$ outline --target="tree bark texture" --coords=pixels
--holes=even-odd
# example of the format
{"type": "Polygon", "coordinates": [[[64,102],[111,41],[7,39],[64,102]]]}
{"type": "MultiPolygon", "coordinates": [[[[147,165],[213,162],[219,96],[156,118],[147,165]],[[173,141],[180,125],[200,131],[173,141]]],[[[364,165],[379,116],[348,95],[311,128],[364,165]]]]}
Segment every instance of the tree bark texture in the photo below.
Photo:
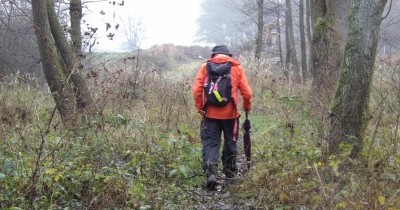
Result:
{"type": "Polygon", "coordinates": [[[55,41],[60,57],[65,65],[62,69],[67,76],[69,80],[73,85],[76,96],[77,107],[80,112],[85,115],[91,116],[93,115],[94,105],[90,92],[87,86],[86,82],[81,75],[80,70],[80,62],[70,45],[65,35],[60,23],[57,15],[55,11],[54,4],[52,0],[47,0],[48,4],[48,14],[51,31],[55,41]]]}
{"type": "Polygon", "coordinates": [[[299,21],[300,35],[301,53],[302,77],[303,81],[306,81],[307,77],[307,66],[306,41],[305,18],[304,20],[304,0],[300,0],[299,5],[299,21]]]}
{"type": "Polygon", "coordinates": [[[307,61],[307,68],[308,78],[306,79],[310,79],[311,77],[311,68],[312,64],[311,59],[312,39],[312,16],[313,18],[310,2],[310,0],[304,0],[306,1],[305,18],[306,23],[307,39],[307,54],[308,52],[307,61]]]}
{"type": "Polygon", "coordinates": [[[82,4],[81,0],[70,0],[70,4],[71,32],[71,37],[75,54],[80,57],[82,53],[82,38],[81,29],[82,9],[82,4]]]}
{"type": "Polygon", "coordinates": [[[310,0],[305,0],[306,2],[306,7],[305,11],[306,15],[306,20],[307,36],[308,42],[311,43],[312,39],[312,29],[311,24],[312,16],[312,12],[310,2],[310,0]]]}
{"type": "Polygon", "coordinates": [[[330,98],[336,85],[340,67],[342,61],[348,24],[348,13],[351,1],[347,0],[311,0],[312,14],[313,33],[311,53],[311,63],[310,70],[312,78],[312,83],[314,88],[326,95],[330,98]]]}
{"type": "MultiPolygon", "coordinates": [[[[281,17],[280,8],[279,0],[277,4],[278,5],[277,12],[277,27],[278,39],[278,43],[279,59],[280,57],[279,63],[282,68],[283,66],[283,58],[282,47],[282,43],[281,38],[282,40],[281,27],[281,23],[280,19],[281,17]]],[[[286,72],[285,70],[284,72],[286,72]]]]}
{"type": "Polygon", "coordinates": [[[294,37],[293,28],[292,17],[291,0],[286,0],[286,8],[285,13],[286,29],[285,33],[286,37],[286,67],[288,70],[292,69],[293,71],[293,78],[296,82],[300,79],[299,68],[296,54],[294,37]]]}
{"type": "Polygon", "coordinates": [[[263,50],[264,42],[264,0],[257,0],[258,10],[257,31],[256,45],[255,58],[259,60],[261,58],[261,54],[263,50]]]}
{"type": "Polygon", "coordinates": [[[349,26],[349,31],[346,43],[343,65],[340,72],[340,78],[331,111],[331,126],[329,132],[329,141],[330,151],[337,152],[341,142],[349,143],[353,145],[351,157],[355,158],[359,156],[362,146],[364,131],[368,121],[368,110],[369,92],[374,70],[374,66],[377,48],[378,37],[380,26],[382,19],[381,17],[387,0],[353,0],[352,2],[349,26]]]}
{"type": "Polygon", "coordinates": [[[36,35],[44,73],[46,79],[51,92],[56,104],[56,107],[64,123],[68,124],[72,123],[75,116],[75,103],[73,91],[70,85],[68,84],[66,76],[63,71],[60,63],[54,39],[51,33],[48,19],[47,8],[47,1],[39,0],[32,0],[32,7],[34,27],[36,35]]]}

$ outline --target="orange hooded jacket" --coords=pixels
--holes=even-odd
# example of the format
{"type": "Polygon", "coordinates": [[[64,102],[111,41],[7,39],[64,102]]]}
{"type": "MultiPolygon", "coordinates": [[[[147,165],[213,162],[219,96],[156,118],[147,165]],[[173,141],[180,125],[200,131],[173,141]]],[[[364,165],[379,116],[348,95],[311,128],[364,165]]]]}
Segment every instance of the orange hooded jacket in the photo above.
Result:
{"type": "MultiPolygon", "coordinates": [[[[251,107],[252,92],[247,80],[245,73],[243,68],[238,61],[231,57],[227,55],[222,54],[218,54],[208,60],[209,61],[217,63],[224,63],[229,61],[232,63],[231,72],[232,94],[236,107],[231,103],[223,107],[208,105],[205,113],[206,117],[216,119],[232,119],[236,118],[240,116],[238,109],[239,100],[238,93],[239,90],[243,99],[243,109],[246,111],[250,111],[251,107]]],[[[197,111],[200,112],[206,102],[206,98],[204,94],[204,82],[207,76],[206,63],[203,63],[200,67],[193,85],[192,91],[197,111]]]]}

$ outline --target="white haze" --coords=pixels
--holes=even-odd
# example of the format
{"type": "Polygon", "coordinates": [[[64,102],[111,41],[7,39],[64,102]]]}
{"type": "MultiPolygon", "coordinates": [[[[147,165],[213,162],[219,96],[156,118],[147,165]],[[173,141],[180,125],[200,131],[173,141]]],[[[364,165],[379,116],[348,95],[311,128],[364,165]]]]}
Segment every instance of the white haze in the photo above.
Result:
{"type": "MultiPolygon", "coordinates": [[[[200,14],[200,4],[201,0],[124,0],[124,6],[110,4],[114,0],[86,3],[87,9],[83,19],[93,27],[97,27],[99,30],[97,34],[99,44],[94,49],[97,51],[122,51],[125,40],[125,36],[123,32],[123,27],[128,27],[124,23],[128,16],[142,20],[142,29],[141,48],[148,48],[154,45],[167,44],[171,44],[188,46],[193,44],[196,28],[196,20],[200,14]],[[106,35],[110,32],[115,34],[113,41],[109,40],[106,35]],[[106,33],[105,28],[106,23],[110,23],[112,27],[106,33]],[[120,25],[117,31],[115,29],[116,23],[120,25]],[[101,11],[106,14],[100,15],[101,11]]],[[[116,4],[122,1],[116,0],[116,4]]]]}

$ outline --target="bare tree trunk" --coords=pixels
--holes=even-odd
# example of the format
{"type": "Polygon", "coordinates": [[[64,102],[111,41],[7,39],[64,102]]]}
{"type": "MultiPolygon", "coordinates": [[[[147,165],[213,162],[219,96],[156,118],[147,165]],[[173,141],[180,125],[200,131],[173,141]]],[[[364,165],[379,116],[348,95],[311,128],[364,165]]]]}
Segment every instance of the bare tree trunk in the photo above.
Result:
{"type": "Polygon", "coordinates": [[[306,81],[307,77],[307,63],[306,44],[306,39],[305,37],[306,33],[304,25],[304,0],[300,0],[299,5],[299,23],[301,44],[301,55],[302,73],[302,77],[303,81],[306,81]]]}
{"type": "Polygon", "coordinates": [[[306,14],[305,21],[306,19],[307,41],[308,46],[307,50],[308,54],[307,59],[307,73],[308,79],[310,76],[310,66],[312,65],[311,58],[312,40],[312,27],[311,23],[312,19],[312,12],[310,2],[310,0],[306,0],[306,14]]]}
{"type": "Polygon", "coordinates": [[[280,4],[278,0],[277,6],[278,4],[277,15],[277,25],[278,41],[279,56],[280,60],[279,63],[283,68],[283,58],[282,47],[282,43],[281,38],[282,40],[281,29],[281,24],[280,17],[281,19],[280,10],[280,4]]]}
{"type": "Polygon", "coordinates": [[[286,24],[286,32],[285,30],[286,38],[286,66],[288,70],[291,69],[293,70],[293,76],[294,81],[298,81],[300,79],[299,68],[296,54],[294,37],[293,28],[292,17],[291,0],[286,0],[286,10],[285,14],[286,24]]]}
{"type": "Polygon", "coordinates": [[[312,64],[310,67],[310,71],[312,78],[312,83],[314,88],[317,89],[321,88],[325,83],[324,81],[323,72],[326,67],[325,59],[327,59],[327,50],[326,50],[328,43],[328,31],[330,31],[329,24],[323,24],[329,20],[332,21],[327,16],[327,9],[326,0],[311,0],[311,7],[312,5],[311,11],[313,12],[312,19],[312,24],[314,28],[313,33],[311,53],[311,58],[312,64]],[[317,20],[319,21],[317,26],[317,20]]]}
{"type": "Polygon", "coordinates": [[[71,28],[71,37],[75,53],[77,56],[81,56],[82,52],[82,38],[81,29],[82,9],[82,4],[81,0],[70,0],[70,8],[71,28]]]}
{"type": "Polygon", "coordinates": [[[312,39],[312,29],[311,24],[312,16],[311,12],[312,13],[310,4],[310,0],[305,0],[306,2],[306,20],[307,36],[308,42],[311,43],[312,39]]]}
{"type": "Polygon", "coordinates": [[[348,13],[351,1],[345,0],[312,0],[312,9],[313,15],[312,20],[314,29],[311,52],[311,57],[312,63],[310,70],[313,80],[313,87],[321,93],[330,98],[336,85],[340,67],[343,56],[345,39],[347,32],[348,18],[348,13]]]}
{"type": "Polygon", "coordinates": [[[48,14],[50,25],[51,31],[55,41],[60,57],[65,65],[63,68],[64,74],[67,75],[69,79],[73,85],[74,89],[76,95],[77,107],[81,113],[88,116],[92,116],[94,113],[94,104],[90,93],[85,81],[80,73],[80,63],[78,59],[76,59],[75,55],[65,36],[64,32],[62,28],[57,15],[55,11],[54,4],[52,0],[47,0],[48,4],[48,14]]]}
{"type": "Polygon", "coordinates": [[[257,0],[258,9],[258,13],[257,32],[256,45],[255,58],[259,60],[261,58],[261,54],[263,50],[264,40],[264,0],[257,0]]]}
{"type": "Polygon", "coordinates": [[[387,0],[353,0],[352,5],[350,18],[349,31],[345,47],[344,62],[340,74],[340,79],[333,103],[331,113],[331,125],[329,133],[329,143],[331,152],[337,152],[340,143],[349,143],[353,145],[353,149],[351,155],[352,159],[358,157],[361,151],[363,144],[363,134],[368,121],[368,116],[367,116],[370,87],[374,70],[374,66],[376,55],[379,30],[382,19],[382,14],[387,0]]]}
{"type": "Polygon", "coordinates": [[[69,125],[74,122],[75,114],[75,104],[74,95],[71,87],[68,83],[65,75],[60,64],[54,39],[51,33],[48,19],[47,8],[47,2],[42,0],[32,0],[32,7],[34,27],[37,38],[38,46],[42,60],[43,71],[51,92],[56,104],[57,109],[60,114],[62,119],[65,124],[69,125]]]}

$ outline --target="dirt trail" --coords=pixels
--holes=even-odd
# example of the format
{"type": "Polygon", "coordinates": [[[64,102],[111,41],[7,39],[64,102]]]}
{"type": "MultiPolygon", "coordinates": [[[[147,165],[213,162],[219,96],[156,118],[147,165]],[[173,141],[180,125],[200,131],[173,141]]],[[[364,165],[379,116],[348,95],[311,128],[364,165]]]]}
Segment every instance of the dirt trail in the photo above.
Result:
{"type": "MultiPolygon", "coordinates": [[[[238,176],[233,180],[229,180],[225,178],[221,171],[218,171],[218,181],[221,185],[215,191],[211,191],[207,190],[204,186],[200,186],[191,192],[193,201],[193,209],[206,210],[212,209],[219,210],[245,210],[256,209],[254,203],[254,199],[248,198],[240,198],[239,196],[235,196],[233,193],[232,187],[239,183],[245,179],[245,170],[247,170],[247,166],[244,154],[238,154],[237,164],[239,171],[238,176]]],[[[243,145],[238,142],[239,153],[243,145]]]]}

